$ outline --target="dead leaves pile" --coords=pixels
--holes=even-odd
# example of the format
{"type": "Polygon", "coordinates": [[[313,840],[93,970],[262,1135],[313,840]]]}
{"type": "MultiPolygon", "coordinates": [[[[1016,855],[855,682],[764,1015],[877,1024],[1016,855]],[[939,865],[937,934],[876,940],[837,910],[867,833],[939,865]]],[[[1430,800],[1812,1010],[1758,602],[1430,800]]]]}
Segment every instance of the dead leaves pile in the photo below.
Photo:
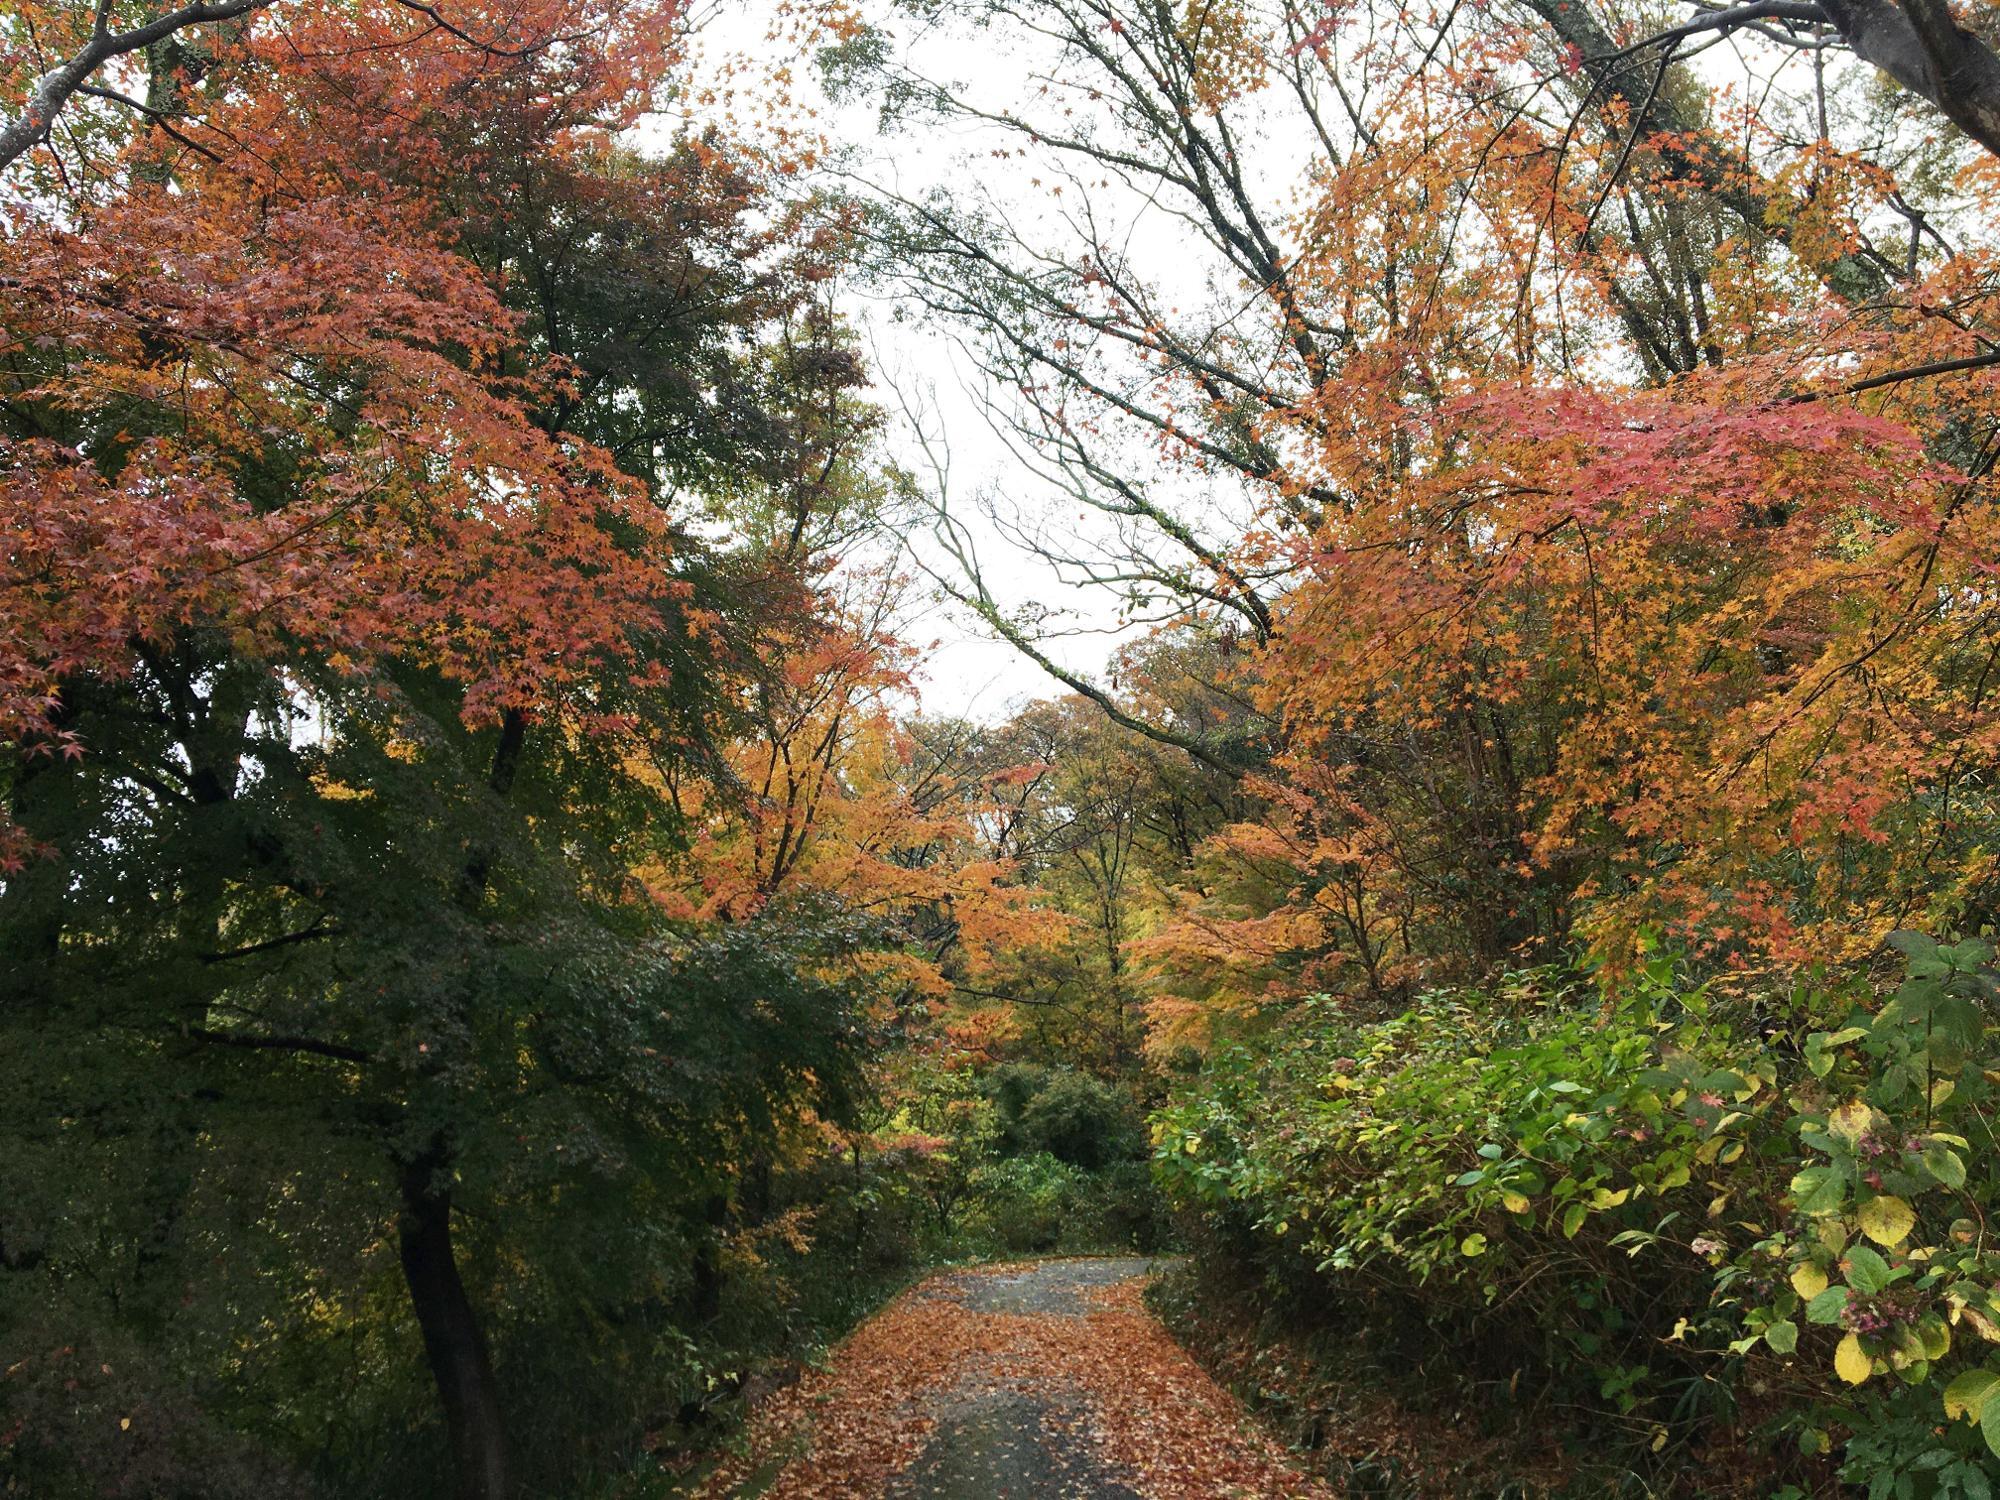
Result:
{"type": "Polygon", "coordinates": [[[969,1392],[1013,1392],[1047,1403],[1047,1428],[1074,1458],[1087,1451],[1093,1467],[1151,1500],[1319,1500],[1332,1492],[1289,1465],[1275,1443],[1247,1425],[1238,1405],[1172,1339],[1140,1302],[1141,1278],[1089,1289],[1083,1314],[976,1311],[954,1294],[980,1276],[1019,1274],[1020,1267],[993,1267],[931,1279],[898,1299],[846,1341],[828,1367],[773,1397],[751,1419],[746,1450],[710,1475],[698,1493],[707,1500],[748,1492],[776,1500],[883,1495],[922,1452],[944,1406],[969,1392]]]}

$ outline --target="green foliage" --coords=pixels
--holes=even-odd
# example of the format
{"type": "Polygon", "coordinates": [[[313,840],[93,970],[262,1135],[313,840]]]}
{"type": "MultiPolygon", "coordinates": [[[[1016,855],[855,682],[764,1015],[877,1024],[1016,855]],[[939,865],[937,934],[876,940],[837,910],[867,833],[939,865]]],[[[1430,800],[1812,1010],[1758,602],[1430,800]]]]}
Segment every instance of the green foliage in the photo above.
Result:
{"type": "Polygon", "coordinates": [[[1155,1169],[1170,1198],[1235,1253],[1298,1265],[1331,1290],[1363,1285],[1419,1296],[1427,1320],[1533,1353],[1540,1379],[1575,1389],[1664,1454],[1759,1393],[1758,1412],[1808,1462],[1845,1441],[1844,1476],[1883,1495],[1977,1494],[2000,1469],[2000,1363],[1980,1351],[2000,1338],[2000,1262],[1982,1229],[2000,1193],[1989,1126],[1996,1068],[1991,948],[1902,935],[1907,978],[1883,1003],[1858,990],[1809,990],[1761,1004],[1720,998],[1660,955],[1593,1004],[1550,974],[1493,994],[1432,994],[1385,1023],[1357,1023],[1323,1000],[1266,1043],[1219,1051],[1197,1085],[1154,1117],[1155,1169]],[[1921,1428],[1936,1440],[1914,1454],[1904,1439],[1921,1428]]]}
{"type": "Polygon", "coordinates": [[[961,1259],[1051,1251],[1071,1253],[1160,1249],[1171,1238],[1159,1194],[1148,1170],[1144,1126],[1130,1095],[1122,1088],[1069,1068],[1006,1063],[989,1069],[912,1066],[904,1074],[893,1112],[877,1132],[878,1159],[895,1167],[880,1193],[909,1224],[914,1253],[928,1259],[961,1259]]]}
{"type": "MultiPolygon", "coordinates": [[[[17,1006],[4,1033],[35,1066],[4,1107],[12,1149],[0,1166],[0,1470],[38,1493],[217,1494],[281,1494],[320,1484],[336,1495],[447,1490],[429,1386],[397,1262],[390,1083],[260,1050],[215,1053],[69,1035],[59,1021],[17,1006]]],[[[453,1078],[424,1079],[420,1108],[451,1112],[459,1143],[460,1258],[514,1417],[526,1493],[565,1494],[580,1475],[629,1465],[643,1431],[663,1426],[753,1347],[784,1347],[842,1315],[792,1272],[815,1246],[755,1263],[730,1253],[753,1209],[728,1201],[734,1165],[771,1149],[804,1105],[844,1114],[855,1106],[856,997],[810,972],[862,934],[836,912],[791,917],[665,941],[625,942],[584,925],[486,949],[480,989],[494,1033],[512,1032],[509,1072],[477,1031],[456,1040],[453,1078]]],[[[834,1240],[824,1280],[867,1288],[834,1240]]],[[[809,1168],[797,1166],[772,1195],[820,1190],[809,1168]]]]}
{"type": "Polygon", "coordinates": [[[1041,1152],[1008,1157],[986,1164],[975,1175],[977,1224],[1008,1251],[1019,1253],[1050,1251],[1059,1245],[1066,1216],[1085,1183],[1084,1173],[1050,1154],[1041,1152]]]}
{"type": "Polygon", "coordinates": [[[1896,1385],[1858,1402],[1850,1419],[1852,1428],[1837,1476],[1871,1500],[1989,1500],[2000,1485],[2000,1475],[1976,1430],[1966,1423],[1938,1424],[1935,1392],[1922,1385],[1896,1385]]]}
{"type": "Polygon", "coordinates": [[[994,1069],[983,1079],[982,1090],[994,1105],[999,1148],[1013,1154],[1046,1153],[1067,1164],[1093,1171],[1145,1154],[1145,1135],[1128,1092],[1074,1068],[1011,1063],[994,1069]]]}

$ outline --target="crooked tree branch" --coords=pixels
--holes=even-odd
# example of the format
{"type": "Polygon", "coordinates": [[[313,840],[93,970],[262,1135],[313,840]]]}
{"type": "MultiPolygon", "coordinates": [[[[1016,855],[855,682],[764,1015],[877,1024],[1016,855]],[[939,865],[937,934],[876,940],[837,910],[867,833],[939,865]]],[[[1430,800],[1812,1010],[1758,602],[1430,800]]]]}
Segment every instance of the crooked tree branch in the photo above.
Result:
{"type": "Polygon", "coordinates": [[[1208,768],[1236,781],[1245,774],[1243,767],[1232,765],[1192,737],[1177,734],[1124,710],[1110,694],[1089,679],[1060,665],[1022,629],[1007,617],[987,589],[976,564],[959,536],[955,519],[941,514],[934,534],[959,567],[972,592],[960,587],[938,570],[918,562],[945,593],[962,606],[973,610],[990,628],[1050,676],[1093,703],[1114,722],[1158,744],[1180,750],[1208,768]]]}
{"type": "Polygon", "coordinates": [[[218,165],[223,164],[223,158],[214,151],[194,140],[176,127],[168,115],[142,102],[115,90],[85,83],[77,88],[76,93],[120,105],[144,116],[149,123],[160,129],[175,142],[218,165]]]}
{"type": "Polygon", "coordinates": [[[1703,9],[1695,17],[1618,50],[1592,55],[1587,61],[1600,66],[1657,46],[1671,47],[1694,34],[1723,33],[1769,21],[1830,29],[1859,58],[1884,72],[1905,89],[1929,101],[1986,151],[2000,156],[2000,55],[1974,34],[1959,26],[1944,0],[1753,0],[1747,4],[1703,9]]]}
{"type": "Polygon", "coordinates": [[[212,965],[233,961],[288,947],[338,936],[338,929],[315,922],[311,927],[234,949],[199,955],[203,964],[212,965]]]}
{"type": "MultiPolygon", "coordinates": [[[[81,93],[129,105],[135,101],[88,87],[91,79],[105,63],[149,48],[185,30],[244,17],[273,7],[279,0],[198,0],[162,14],[146,24],[123,31],[110,30],[110,0],[100,0],[95,7],[91,34],[83,46],[40,78],[17,115],[0,128],[0,172],[45,139],[68,100],[81,93]]],[[[495,58],[518,59],[582,40],[585,33],[543,36],[517,46],[480,39],[449,21],[436,6],[421,0],[395,0],[401,8],[426,19],[432,28],[495,58]]],[[[146,111],[157,122],[157,112],[146,111]]]]}
{"type": "Polygon", "coordinates": [[[357,1063],[373,1062],[372,1055],[361,1049],[308,1036],[242,1033],[205,1028],[187,1027],[181,1033],[190,1039],[216,1044],[252,1050],[286,1051],[357,1063]]]}
{"type": "Polygon", "coordinates": [[[0,171],[45,138],[60,110],[106,61],[150,47],[190,27],[239,18],[272,5],[276,0],[197,0],[122,33],[109,29],[109,3],[98,4],[91,36],[82,48],[39,80],[19,115],[0,129],[0,171]]]}
{"type": "Polygon", "coordinates": [[[1587,60],[1595,64],[1616,62],[1655,47],[1664,46],[1671,51],[1680,42],[1694,36],[1712,32],[1724,33],[1760,22],[1775,20],[1792,22],[1805,25],[1832,26],[1832,22],[1817,0],[1754,0],[1750,4],[1704,11],[1693,19],[1649,36],[1642,40],[1610,53],[1591,57],[1587,60]]]}

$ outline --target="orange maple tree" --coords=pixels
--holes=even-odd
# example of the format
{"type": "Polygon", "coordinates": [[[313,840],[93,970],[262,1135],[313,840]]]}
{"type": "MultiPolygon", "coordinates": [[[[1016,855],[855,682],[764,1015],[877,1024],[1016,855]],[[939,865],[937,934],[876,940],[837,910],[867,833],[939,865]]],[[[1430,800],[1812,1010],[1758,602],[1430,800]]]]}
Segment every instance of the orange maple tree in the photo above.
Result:
{"type": "MultiPolygon", "coordinates": [[[[1101,579],[1142,606],[1162,595],[1245,642],[1226,677],[1277,725],[1274,757],[1239,763],[1264,807],[1214,842],[1175,922],[1147,943],[1168,988],[1249,1003],[1332,984],[1374,994],[1561,954],[1577,938],[1619,963],[1648,930],[1736,968],[1855,958],[1899,925],[1978,925],[1995,902],[1984,780],[1995,748],[1989,579],[2000,550],[1987,501],[1996,417],[1990,322],[2000,263],[1978,224],[1994,203],[1993,157],[1932,138],[1899,168],[1866,145],[1797,138],[1798,122],[1671,72],[1678,35],[1613,37],[1579,7],[1550,6],[1519,22],[1435,6],[1399,17],[1395,39],[1367,45],[1345,15],[1230,7],[1151,18],[1099,40],[1084,6],[1035,5],[1063,79],[1115,101],[1116,136],[1075,133],[1025,112],[997,118],[1052,192],[1096,194],[1101,171],[1139,172],[1173,200],[1244,294],[1209,327],[1109,234],[1075,244],[1076,271],[1034,283],[966,219],[916,212],[910,234],[1031,300],[1033,321],[1004,325],[918,276],[916,294],[991,333],[994,365],[1021,395],[1038,449],[1081,497],[1148,539],[1101,579]],[[1169,497],[1225,478],[1255,507],[1230,535],[1169,497]],[[1254,131],[1293,117],[1312,144],[1302,170],[1253,158],[1254,131]],[[1961,240],[1930,238],[1909,199],[1914,177],[1950,197],[1961,240]],[[1146,445],[1166,464],[1158,485],[1125,477],[1120,444],[1146,445]],[[1261,195],[1256,165],[1295,188],[1290,199],[1261,195]],[[1898,221],[1914,223],[1903,259],[1884,248],[1898,221]]],[[[1200,730],[1100,691],[1140,731],[1218,758],[1200,730]]]]}

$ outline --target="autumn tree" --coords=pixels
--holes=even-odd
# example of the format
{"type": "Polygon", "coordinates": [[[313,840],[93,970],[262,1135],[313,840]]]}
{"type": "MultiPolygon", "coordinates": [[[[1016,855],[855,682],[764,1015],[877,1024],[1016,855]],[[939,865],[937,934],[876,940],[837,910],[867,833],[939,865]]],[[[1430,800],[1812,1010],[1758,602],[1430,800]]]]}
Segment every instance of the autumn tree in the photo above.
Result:
{"type": "MultiPolygon", "coordinates": [[[[933,19],[1016,49],[1038,86],[957,80],[931,63],[920,29],[907,48],[856,42],[833,60],[837,82],[881,85],[892,124],[937,116],[962,123],[992,164],[975,187],[923,196],[877,191],[873,225],[906,296],[966,330],[991,373],[998,422],[1063,515],[1088,507],[1103,519],[1087,550],[1072,526],[1037,527],[1026,495],[997,519],[1065,577],[1114,595],[1123,618],[1197,618],[1249,643],[1227,683],[1274,725],[1271,766],[1242,766],[1264,806],[1214,851],[1257,871],[1236,905],[1204,890],[1188,909],[1190,941],[1240,937],[1256,992],[1344,970],[1365,990],[1561,954],[1579,932],[1629,931],[1633,884],[1662,898],[1645,919],[1719,931],[1732,952],[1750,923],[1794,957],[1807,921],[1877,937],[1890,926],[1785,862],[1835,830],[1816,804],[1849,742],[1882,745],[1883,729],[1850,696],[1916,619],[1979,608],[1939,576],[1945,555],[1985,556],[1972,501],[1986,469],[1987,156],[1937,120],[1938,87],[1880,87],[1843,56],[1859,33],[1828,13],[1712,11],[1668,31],[1586,6],[1331,11],[1250,5],[1122,9],[1057,1],[955,8],[933,19]],[[1779,736],[1713,770],[1708,717],[1680,722],[1669,754],[1608,751],[1636,710],[1607,686],[1643,674],[1658,698],[1798,729],[1791,771],[1765,762],[1779,736]],[[1648,647],[1615,664],[1594,654],[1637,620],[1639,594],[1703,642],[1682,680],[1648,647]],[[1714,680],[1745,617],[1767,618],[1766,679],[1721,709],[1714,680]],[[1803,628],[1802,599],[1851,562],[1883,590],[1803,628]],[[1760,82],[1755,108],[1710,82],[1691,50],[1735,46],[1760,82]],[[1545,507],[1555,494],[1633,495],[1630,521],[1545,507]],[[1609,577],[1643,555],[1659,588],[1614,600],[1609,577]],[[1656,810],[1714,801],[1729,811],[1700,835],[1656,810]],[[1793,788],[1749,816],[1740,777],[1793,788]],[[1873,619],[1875,634],[1837,646],[1835,620],[1873,619]],[[1796,688],[1814,707],[1795,719],[1774,706],[1796,688]],[[1913,571],[1868,561],[1876,539],[1913,571]],[[1823,512],[1794,490],[1853,499],[1823,512]]],[[[1922,742],[1976,743],[1985,700],[1975,657],[1926,658],[1917,699],[1945,711],[1863,779],[1906,777],[1894,802],[1922,820],[1942,785],[1908,771],[1922,742]]],[[[1011,609],[945,512],[945,583],[992,628],[1049,662],[1032,611],[1011,609]]],[[[1910,893],[1962,889],[1941,867],[1967,806],[1906,845],[1910,893]]],[[[1212,747],[1071,673],[1065,678],[1141,733],[1211,758],[1212,747]]],[[[1879,893],[1884,869],[1833,862],[1879,893]]]]}
{"type": "MultiPolygon", "coordinates": [[[[637,154],[626,138],[677,84],[672,7],[568,0],[542,5],[192,7],[135,21],[118,6],[36,8],[8,19],[9,65],[33,138],[9,175],[0,274],[7,286],[0,454],[0,785],[5,797],[1,1016],[25,1082],[11,1097],[4,1295],[30,1340],[9,1376],[40,1379],[56,1346],[137,1348],[133,1410],[18,1438],[85,1487],[115,1487],[127,1464],[204,1462],[159,1392],[217,1380],[212,1347],[159,1336],[168,1307],[245,1350],[236,1372],[315,1388],[327,1373],[244,1328],[245,1280],[195,1273],[215,1236],[257,1243],[279,1298],[318,1285],[320,1314],[398,1366],[370,1315],[384,1227],[441,1407],[458,1493],[490,1497],[560,1481],[561,1448],[522,1453],[508,1440],[522,1389],[494,1345],[564,1308],[657,1338],[677,1314],[659,1275],[705,1233],[699,1209],[751,1139],[809,1108],[840,1116],[860,1035],[850,992],[825,979],[862,935],[837,913],[804,913],[748,933],[667,920],[633,875],[685,841],[659,777],[713,769],[715,727],[756,673],[738,643],[773,600],[811,602],[793,575],[848,494],[812,487],[859,431],[824,417],[859,376],[815,301],[840,247],[774,194],[768,165],[708,134],[637,154]],[[24,88],[60,75],[59,114],[24,88]]],[[[319,1435],[263,1425],[266,1452],[323,1451],[319,1435]]]]}

